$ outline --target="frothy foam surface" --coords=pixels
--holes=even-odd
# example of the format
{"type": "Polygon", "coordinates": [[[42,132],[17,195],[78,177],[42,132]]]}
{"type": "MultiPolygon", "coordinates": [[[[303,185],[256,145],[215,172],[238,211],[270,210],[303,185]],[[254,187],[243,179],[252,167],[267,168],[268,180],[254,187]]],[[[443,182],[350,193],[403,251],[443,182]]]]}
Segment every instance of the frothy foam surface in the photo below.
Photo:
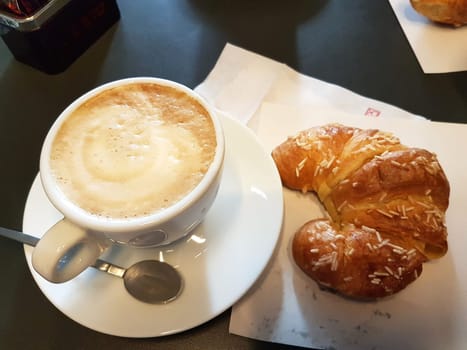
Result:
{"type": "Polygon", "coordinates": [[[51,169],[63,193],[73,202],[85,210],[95,215],[118,219],[144,216],[154,213],[175,203],[192,190],[202,179],[214,157],[216,142],[214,127],[207,111],[195,99],[176,89],[151,83],[136,83],[106,90],[82,104],[69,116],[58,132],[53,143],[51,155],[51,169]]]}

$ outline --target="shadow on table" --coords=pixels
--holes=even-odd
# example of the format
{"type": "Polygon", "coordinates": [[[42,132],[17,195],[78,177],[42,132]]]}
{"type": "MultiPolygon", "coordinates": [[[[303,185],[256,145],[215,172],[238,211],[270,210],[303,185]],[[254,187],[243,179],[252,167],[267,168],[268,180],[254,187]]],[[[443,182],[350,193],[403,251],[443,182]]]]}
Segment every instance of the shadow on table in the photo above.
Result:
{"type": "Polygon", "coordinates": [[[297,30],[300,25],[318,15],[324,6],[328,4],[327,0],[309,1],[305,0],[295,1],[291,4],[287,2],[273,2],[264,0],[258,1],[226,1],[220,2],[216,1],[194,0],[188,2],[191,7],[201,18],[208,27],[205,32],[206,36],[202,40],[198,60],[204,60],[204,52],[209,51],[208,47],[219,41],[226,41],[293,66],[297,66],[297,30]]]}

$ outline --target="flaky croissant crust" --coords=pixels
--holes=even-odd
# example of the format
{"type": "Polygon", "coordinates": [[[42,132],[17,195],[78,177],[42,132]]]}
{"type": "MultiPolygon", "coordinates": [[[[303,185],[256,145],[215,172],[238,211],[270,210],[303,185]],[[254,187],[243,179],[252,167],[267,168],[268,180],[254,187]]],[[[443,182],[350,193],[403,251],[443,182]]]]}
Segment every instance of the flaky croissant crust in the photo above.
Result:
{"type": "Polygon", "coordinates": [[[435,155],[426,150],[404,146],[395,135],[377,130],[353,128],[337,124],[330,124],[302,131],[275,148],[272,153],[283,183],[286,187],[304,192],[315,192],[329,213],[330,219],[314,220],[307,223],[295,234],[293,244],[293,256],[298,266],[319,283],[348,296],[362,298],[382,297],[399,291],[421,274],[423,261],[443,256],[447,250],[447,232],[445,222],[445,212],[449,203],[449,183],[435,155]]]}
{"type": "Polygon", "coordinates": [[[418,12],[424,16],[435,22],[450,24],[457,26],[467,24],[467,0],[410,0],[412,7],[418,12]]]}

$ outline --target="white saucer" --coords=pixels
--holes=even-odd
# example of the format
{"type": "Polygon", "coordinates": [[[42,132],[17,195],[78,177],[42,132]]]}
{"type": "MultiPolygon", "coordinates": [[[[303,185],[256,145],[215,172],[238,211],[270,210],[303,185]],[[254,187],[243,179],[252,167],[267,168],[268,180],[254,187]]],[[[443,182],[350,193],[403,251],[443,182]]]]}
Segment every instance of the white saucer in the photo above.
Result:
{"type": "MultiPolygon", "coordinates": [[[[215,317],[233,305],[255,282],[266,266],[271,257],[279,237],[283,215],[282,185],[271,157],[265,151],[251,131],[239,123],[227,117],[222,117],[226,144],[226,154],[223,178],[218,195],[204,222],[190,236],[178,243],[159,249],[141,249],[114,247],[103,257],[116,264],[126,267],[139,260],[151,258],[165,261],[176,267],[184,278],[184,288],[178,299],[165,305],[149,305],[133,299],[124,289],[123,280],[90,268],[71,281],[61,284],[52,284],[45,280],[34,271],[31,265],[32,247],[24,246],[27,262],[34,278],[39,287],[52,304],[70,318],[88,328],[107,334],[128,337],[156,337],[180,332],[197,326],[215,317]]],[[[61,217],[45,196],[38,175],[33,184],[26,204],[23,222],[23,232],[39,237],[61,217]]]]}

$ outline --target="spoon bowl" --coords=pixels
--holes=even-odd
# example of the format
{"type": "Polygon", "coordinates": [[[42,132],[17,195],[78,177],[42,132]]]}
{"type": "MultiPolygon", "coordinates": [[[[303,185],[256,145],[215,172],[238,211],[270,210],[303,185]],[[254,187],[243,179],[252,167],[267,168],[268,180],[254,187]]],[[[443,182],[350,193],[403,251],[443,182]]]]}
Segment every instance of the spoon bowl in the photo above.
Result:
{"type": "Polygon", "coordinates": [[[145,260],[137,262],[126,269],[99,259],[98,259],[92,267],[110,274],[117,277],[123,278],[125,289],[135,298],[146,303],[155,304],[164,304],[176,299],[180,293],[183,286],[182,279],[177,270],[168,263],[156,260],[145,260]]]}

